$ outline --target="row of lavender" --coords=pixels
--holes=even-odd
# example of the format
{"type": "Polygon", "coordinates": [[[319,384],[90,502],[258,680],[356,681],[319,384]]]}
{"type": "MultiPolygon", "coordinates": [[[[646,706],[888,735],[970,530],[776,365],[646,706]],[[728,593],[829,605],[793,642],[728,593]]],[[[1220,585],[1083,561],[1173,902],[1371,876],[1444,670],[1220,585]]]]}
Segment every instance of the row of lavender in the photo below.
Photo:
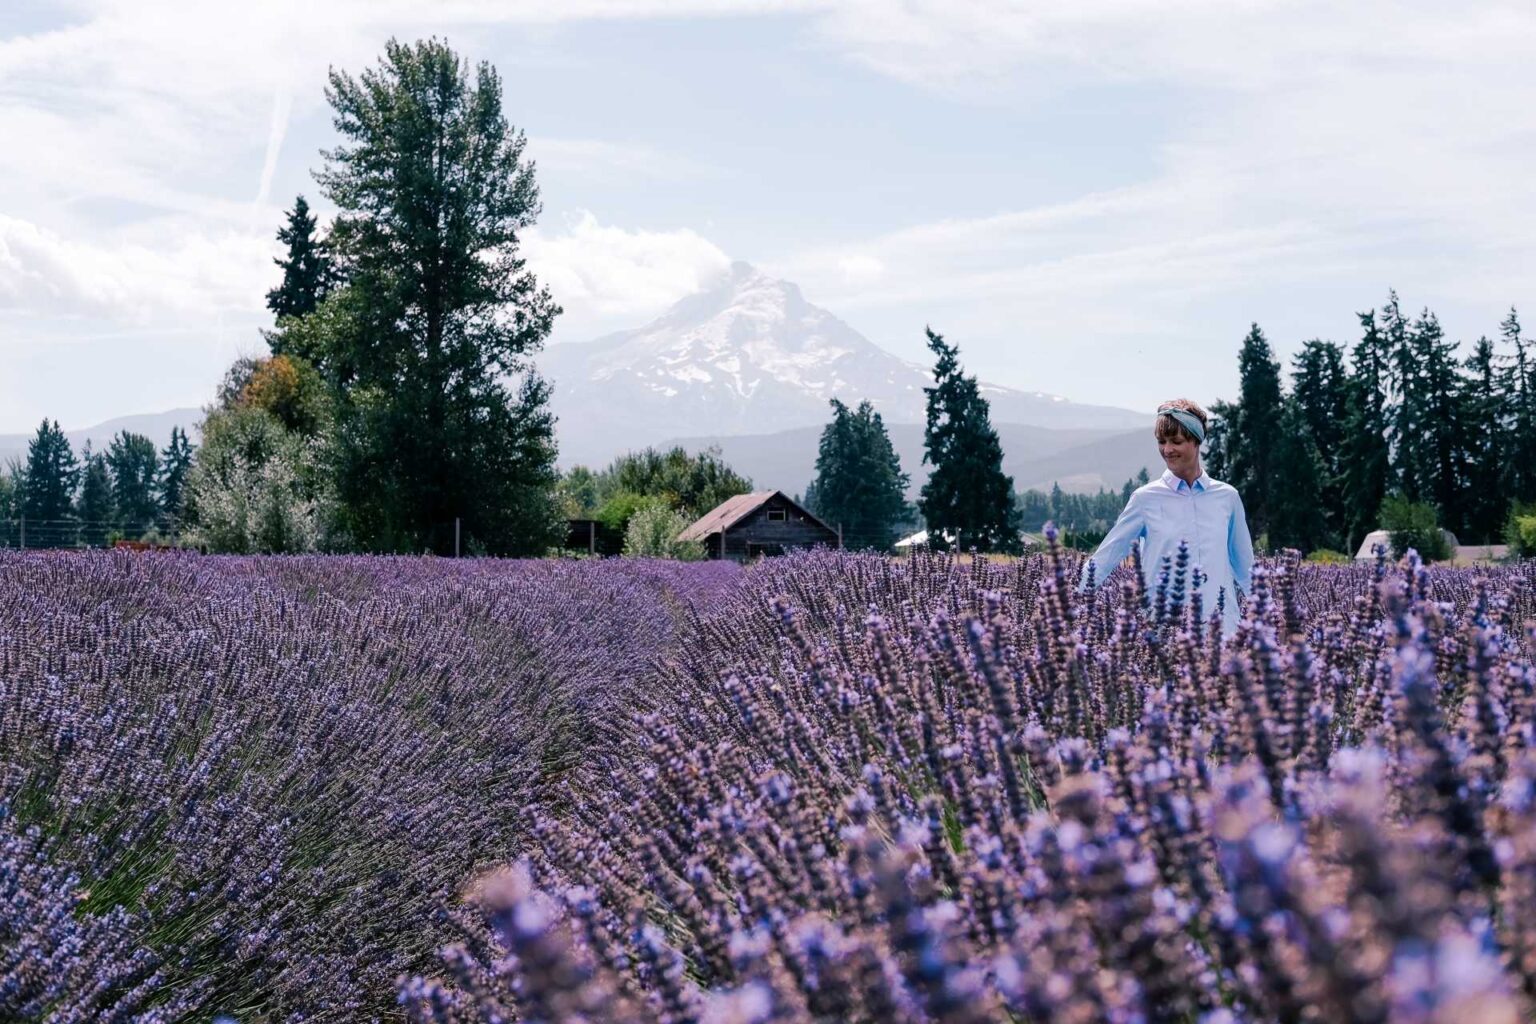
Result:
{"type": "Polygon", "coordinates": [[[828,553],[764,564],[677,648],[645,691],[633,736],[591,754],[597,770],[535,815],[532,850],[469,887],[440,970],[407,978],[399,997],[415,1021],[801,1022],[1158,1021],[1516,1021],[1536,1017],[1536,565],[1474,570],[1266,563],[1238,634],[1226,641],[1183,596],[1177,570],[1149,595],[1118,574],[1088,603],[1073,594],[1074,557],[1059,553],[1007,566],[923,557],[906,564],[828,553]]]}
{"type": "Polygon", "coordinates": [[[548,780],[584,778],[587,750],[614,745],[627,689],[668,646],[694,603],[716,602],[738,575],[732,567],[626,563],[464,563],[402,559],[207,559],[174,555],[0,553],[0,1019],[65,1021],[280,1020],[363,1020],[400,1015],[395,989],[401,976],[429,968],[458,928],[447,915],[463,879],[524,849],[526,807],[546,794],[548,780]]]}

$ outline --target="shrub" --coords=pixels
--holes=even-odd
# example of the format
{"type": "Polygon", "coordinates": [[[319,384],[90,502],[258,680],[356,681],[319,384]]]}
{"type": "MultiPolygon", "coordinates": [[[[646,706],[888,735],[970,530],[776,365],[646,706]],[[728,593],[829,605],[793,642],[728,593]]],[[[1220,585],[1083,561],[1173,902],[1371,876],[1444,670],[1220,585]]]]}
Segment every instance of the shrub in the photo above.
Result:
{"type": "Polygon", "coordinates": [[[629,557],[645,557],[674,559],[682,561],[696,561],[704,559],[707,551],[701,542],[679,539],[679,534],[690,525],[690,520],[680,512],[671,508],[663,501],[653,499],[641,505],[630,518],[625,533],[624,554],[629,557]]]}
{"type": "Polygon", "coordinates": [[[1344,553],[1332,549],[1320,548],[1309,553],[1306,557],[1307,562],[1319,564],[1348,564],[1353,560],[1344,553]]]}
{"type": "Polygon", "coordinates": [[[1396,557],[1402,557],[1410,549],[1417,551],[1425,562],[1449,560],[1453,555],[1448,542],[1438,523],[1438,514],[1433,504],[1413,502],[1400,495],[1390,495],[1382,502],[1381,517],[1383,528],[1389,532],[1391,546],[1396,557]]]}
{"type": "Polygon", "coordinates": [[[1536,502],[1530,503],[1516,503],[1512,508],[1505,527],[1505,538],[1511,556],[1517,558],[1529,558],[1536,557],[1536,502]]]}

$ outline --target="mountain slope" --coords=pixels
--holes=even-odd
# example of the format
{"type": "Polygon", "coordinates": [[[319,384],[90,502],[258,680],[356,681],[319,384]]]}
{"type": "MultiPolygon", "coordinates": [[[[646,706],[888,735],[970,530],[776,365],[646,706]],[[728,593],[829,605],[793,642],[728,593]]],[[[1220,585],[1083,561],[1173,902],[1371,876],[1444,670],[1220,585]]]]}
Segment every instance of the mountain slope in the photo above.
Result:
{"type": "MultiPolygon", "coordinates": [[[[1101,488],[1116,489],[1145,467],[1155,477],[1162,469],[1149,426],[1130,431],[1045,428],[1028,424],[995,424],[1004,453],[1003,471],[1013,477],[1016,490],[1048,490],[1056,482],[1067,492],[1094,492],[1101,488]]],[[[778,489],[790,494],[801,493],[813,478],[821,426],[757,435],[711,435],[667,440],[694,453],[712,445],[719,448],[725,461],[735,470],[750,478],[757,490],[778,489]]],[[[931,468],[923,463],[923,426],[918,424],[889,424],[887,429],[904,471],[911,477],[908,498],[915,498],[931,468]]]]}
{"type": "MultiPolygon", "coordinates": [[[[649,324],[587,343],[550,346],[538,359],[539,371],[554,381],[553,408],[563,464],[603,464],[622,452],[678,436],[752,435],[823,424],[829,418],[828,401],[835,396],[852,405],[867,398],[889,423],[919,423],[925,420],[923,387],[932,383],[929,368],[904,361],[881,349],[831,313],[806,301],[796,285],[769,277],[745,263],[738,263],[713,287],[682,300],[649,324]]],[[[1146,421],[1143,414],[1108,407],[1079,405],[1056,396],[982,384],[995,421],[1063,428],[1129,429],[1146,421]]]]}

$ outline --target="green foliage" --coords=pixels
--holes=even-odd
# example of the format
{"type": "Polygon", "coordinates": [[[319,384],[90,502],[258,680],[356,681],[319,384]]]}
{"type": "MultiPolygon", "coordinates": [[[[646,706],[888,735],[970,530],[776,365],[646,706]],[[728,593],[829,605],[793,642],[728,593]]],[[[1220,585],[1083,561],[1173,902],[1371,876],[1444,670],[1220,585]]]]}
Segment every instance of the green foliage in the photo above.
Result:
{"type": "Polygon", "coordinates": [[[1461,383],[1458,398],[1463,431],[1460,439],[1466,492],[1463,500],[1465,540],[1489,544],[1502,532],[1504,513],[1507,507],[1505,476],[1510,438],[1505,426],[1504,399],[1499,390],[1499,376],[1494,346],[1487,337],[1480,337],[1464,364],[1467,374],[1461,383]]]}
{"type": "Polygon", "coordinates": [[[1380,515],[1381,524],[1389,533],[1392,550],[1396,557],[1402,557],[1410,548],[1417,551],[1424,562],[1443,561],[1452,557],[1453,553],[1439,525],[1438,514],[1434,506],[1424,502],[1415,502],[1400,494],[1391,494],[1384,500],[1380,515]]]}
{"type": "Polygon", "coordinates": [[[328,240],[350,283],[299,322],[304,345],[284,334],[281,350],[312,360],[335,392],[334,465],[343,520],[361,547],[373,550],[452,552],[455,520],[461,520],[465,545],[497,555],[536,554],[559,541],[564,527],[555,488],[553,421],[548,411],[549,385],[532,372],[528,358],[540,348],[560,310],[519,257],[519,232],[533,224],[539,205],[532,164],[523,162],[524,137],[502,116],[500,79],[487,63],[471,68],[440,41],[391,43],[377,66],[356,77],[333,69],[327,92],[343,142],[328,153],[318,181],[340,211],[328,240]],[[515,393],[504,382],[521,380],[515,393]]]}
{"type": "Polygon", "coordinates": [[[1347,532],[1342,494],[1342,440],[1349,414],[1349,378],[1343,346],[1315,339],[1304,343],[1292,361],[1292,396],[1301,430],[1319,458],[1321,471],[1316,490],[1322,516],[1325,543],[1342,546],[1347,532]]]}
{"type": "Polygon", "coordinates": [[[310,448],[300,437],[286,430],[272,414],[250,405],[211,412],[203,424],[203,442],[196,452],[186,485],[187,506],[196,524],[188,537],[193,543],[221,553],[288,553],[314,550],[324,539],[324,506],[315,488],[316,475],[310,448]]]}
{"type": "Polygon", "coordinates": [[[831,400],[833,419],[822,431],[816,465],[817,475],[807,493],[816,500],[813,513],[837,530],[840,526],[845,549],[889,550],[898,538],[897,525],[907,518],[908,508],[904,495],[909,479],[902,469],[881,417],[866,400],[854,412],[836,398],[831,400]]]}
{"type": "Polygon", "coordinates": [[[1280,367],[1262,330],[1255,322],[1243,342],[1239,356],[1240,396],[1226,441],[1229,481],[1241,494],[1252,532],[1256,535],[1268,531],[1275,501],[1283,488],[1274,471],[1273,431],[1283,412],[1280,367]]]}
{"type": "Polygon", "coordinates": [[[76,511],[80,521],[80,542],[90,547],[106,546],[109,532],[115,528],[116,518],[113,504],[111,476],[105,455],[89,452],[89,444],[81,454],[84,465],[76,511]]]}
{"type": "Polygon", "coordinates": [[[1350,546],[1376,528],[1379,512],[1391,483],[1390,452],[1386,438],[1388,427],[1388,370],[1386,344],[1373,310],[1357,315],[1364,333],[1352,352],[1353,369],[1348,388],[1345,428],[1340,441],[1339,465],[1343,523],[1350,546]]]}
{"type": "Polygon", "coordinates": [[[1322,564],[1349,564],[1352,560],[1347,554],[1333,549],[1325,548],[1318,548],[1308,553],[1304,559],[1308,562],[1322,564]]]}
{"type": "Polygon", "coordinates": [[[678,535],[690,525],[691,520],[659,498],[645,498],[629,519],[625,530],[623,554],[627,557],[665,558],[686,561],[697,561],[705,558],[705,548],[701,542],[680,540],[678,535]]]}
{"type": "MultiPolygon", "coordinates": [[[[17,493],[16,474],[11,472],[0,474],[0,520],[8,520],[14,518],[17,514],[17,493]]],[[[0,539],[1,544],[4,539],[0,539]]]]}
{"type": "Polygon", "coordinates": [[[1511,556],[1518,558],[1536,558],[1536,502],[1529,503],[1517,502],[1511,509],[1505,524],[1504,537],[1511,556]]]}
{"type": "Polygon", "coordinates": [[[691,456],[680,446],[665,451],[653,448],[624,454],[599,473],[578,465],[561,478],[558,497],[570,518],[594,518],[621,537],[625,533],[630,518],[647,498],[659,498],[692,521],[731,497],[751,492],[752,482],[733,471],[723,460],[718,448],[712,447],[691,456]]]}
{"type": "Polygon", "coordinates": [[[1046,522],[1054,522],[1063,532],[1063,536],[1086,537],[1096,534],[1101,537],[1108,531],[1139,484],[1135,479],[1127,479],[1119,491],[1101,490],[1093,494],[1066,493],[1055,483],[1049,493],[1033,489],[1017,494],[1021,529],[1031,532],[1039,532],[1046,522]]]}
{"type": "Polygon", "coordinates": [[[917,503],[936,546],[945,546],[944,534],[957,536],[956,548],[1015,553],[1019,552],[1019,513],[1014,504],[1011,479],[1002,472],[1002,453],[997,434],[990,424],[988,403],[980,395],[976,377],[965,375],[958,361],[958,350],[930,329],[926,331],[929,349],[935,354],[934,386],[923,389],[927,397],[927,420],[925,434],[925,461],[934,467],[917,503]]]}
{"type": "Polygon", "coordinates": [[[1205,441],[1202,447],[1202,466],[1214,479],[1229,481],[1231,473],[1230,446],[1232,429],[1239,412],[1236,404],[1217,399],[1207,407],[1208,423],[1205,441]]]}
{"type": "Polygon", "coordinates": [[[174,534],[181,522],[184,510],[186,482],[192,466],[194,451],[184,430],[178,426],[172,428],[169,445],[161,452],[159,476],[156,483],[156,492],[160,513],[159,529],[164,534],[174,534]]]}
{"type": "MultiPolygon", "coordinates": [[[[324,245],[316,236],[316,222],[303,195],[298,195],[292,210],[288,212],[286,225],[277,232],[277,239],[287,247],[284,257],[273,260],[284,271],[281,284],[267,293],[266,299],[268,307],[279,321],[288,318],[305,316],[314,310],[329,289],[333,276],[331,261],[324,245]]],[[[280,343],[273,343],[273,354],[280,355],[284,351],[280,343]]]]}
{"type": "Polygon", "coordinates": [[[312,364],[297,355],[277,355],[255,362],[240,389],[236,402],[262,409],[273,415],[286,429],[306,438],[318,436],[329,423],[329,397],[324,381],[312,364]]]}
{"type": "Polygon", "coordinates": [[[1510,350],[1505,354],[1499,377],[1503,421],[1509,433],[1505,462],[1504,494],[1512,501],[1536,503],[1536,354],[1523,336],[1516,311],[1512,308],[1501,326],[1501,337],[1510,350]]]}
{"type": "Polygon", "coordinates": [[[1327,467],[1316,447],[1302,405],[1294,396],[1283,401],[1284,411],[1272,436],[1273,453],[1271,467],[1280,484],[1271,491],[1270,541],[1277,548],[1292,548],[1305,552],[1327,545],[1330,537],[1324,512],[1325,484],[1328,478],[1327,467]]]}
{"type": "Polygon", "coordinates": [[[73,497],[80,471],[79,464],[68,441],[58,423],[44,419],[29,444],[25,471],[21,478],[20,514],[29,520],[28,545],[35,547],[73,546],[75,542],[75,521],[73,511],[73,497]]]}
{"type": "Polygon", "coordinates": [[[112,440],[104,457],[111,475],[113,517],[116,529],[127,539],[136,539],[153,528],[159,517],[160,510],[156,500],[155,487],[158,466],[157,451],[152,440],[142,435],[121,431],[112,440]]]}
{"type": "Polygon", "coordinates": [[[713,446],[691,457],[681,446],[665,451],[652,448],[626,454],[611,463],[606,473],[614,490],[644,495],[670,495],[674,505],[695,518],[713,509],[728,498],[752,491],[752,482],[736,473],[724,462],[719,449],[713,446]]]}

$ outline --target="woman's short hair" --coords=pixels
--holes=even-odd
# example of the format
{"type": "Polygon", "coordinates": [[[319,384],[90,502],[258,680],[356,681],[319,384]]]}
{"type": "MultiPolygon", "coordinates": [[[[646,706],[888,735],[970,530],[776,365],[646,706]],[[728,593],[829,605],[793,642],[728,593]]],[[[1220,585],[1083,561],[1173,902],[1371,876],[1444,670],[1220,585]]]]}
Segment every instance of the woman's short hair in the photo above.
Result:
{"type": "MultiPolygon", "coordinates": [[[[1155,424],[1155,437],[1160,442],[1167,439],[1198,441],[1175,417],[1165,414],[1157,417],[1155,424]]],[[[1199,420],[1202,428],[1209,429],[1209,418],[1205,410],[1195,402],[1182,398],[1176,398],[1162,403],[1162,407],[1172,407],[1189,412],[1199,420]]]]}

